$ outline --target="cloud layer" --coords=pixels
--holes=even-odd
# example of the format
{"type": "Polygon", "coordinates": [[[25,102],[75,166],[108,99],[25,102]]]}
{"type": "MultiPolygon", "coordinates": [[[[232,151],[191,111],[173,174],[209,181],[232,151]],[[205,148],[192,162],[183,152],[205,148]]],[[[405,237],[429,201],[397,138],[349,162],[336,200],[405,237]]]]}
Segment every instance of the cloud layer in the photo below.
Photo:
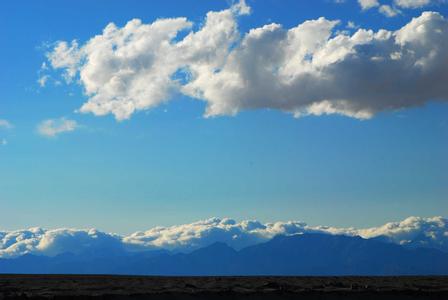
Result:
{"type": "Polygon", "coordinates": [[[51,256],[69,252],[76,254],[83,254],[87,253],[100,254],[122,253],[124,251],[139,251],[161,249],[186,252],[210,245],[215,242],[223,242],[236,249],[240,249],[252,245],[266,241],[277,235],[288,235],[320,232],[318,233],[340,234],[353,236],[357,235],[367,238],[381,238],[394,243],[412,247],[428,247],[448,251],[448,219],[441,217],[424,218],[416,217],[410,217],[400,222],[392,222],[379,227],[365,229],[341,228],[322,226],[309,226],[305,223],[295,221],[268,223],[264,224],[258,221],[251,220],[238,222],[234,220],[214,218],[189,224],[167,227],[156,227],[146,231],[137,232],[127,236],[122,236],[106,233],[93,229],[88,230],[66,229],[45,230],[40,228],[32,228],[27,230],[9,231],[0,231],[0,258],[7,258],[16,257],[28,253],[51,256]]]}
{"type": "MultiPolygon", "coordinates": [[[[339,21],[321,18],[304,22],[288,30],[275,23],[252,29],[247,34],[241,34],[238,29],[238,18],[250,12],[250,8],[242,1],[226,10],[207,13],[203,26],[198,31],[192,31],[193,23],[184,18],[159,19],[148,25],[135,18],[121,28],[111,23],[99,34],[84,43],[59,41],[47,55],[51,68],[61,70],[67,82],[78,82],[88,98],[79,111],[101,115],[112,114],[119,120],[127,119],[135,112],[152,108],[170,100],[177,92],[205,101],[207,105],[205,116],[232,115],[244,110],[269,108],[279,110],[299,116],[304,115],[340,114],[361,119],[369,118],[378,112],[423,105],[430,100],[448,100],[448,86],[440,79],[448,77],[448,22],[441,14],[434,12],[424,12],[397,31],[359,29],[351,35],[337,29],[339,21]],[[179,35],[184,32],[185,38],[179,35]]],[[[422,1],[402,0],[395,3],[401,7],[416,5],[422,1]]],[[[380,4],[376,1],[370,1],[366,8],[380,4]]],[[[383,6],[385,12],[394,13],[383,6]]]]}

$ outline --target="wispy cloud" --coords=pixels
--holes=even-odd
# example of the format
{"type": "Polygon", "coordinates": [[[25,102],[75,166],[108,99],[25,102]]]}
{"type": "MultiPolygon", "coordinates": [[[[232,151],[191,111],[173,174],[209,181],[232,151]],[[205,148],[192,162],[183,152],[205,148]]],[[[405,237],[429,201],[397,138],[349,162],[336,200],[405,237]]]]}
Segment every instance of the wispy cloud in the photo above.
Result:
{"type": "Polygon", "coordinates": [[[60,118],[58,119],[50,119],[42,121],[37,127],[37,130],[40,135],[47,137],[55,137],[60,134],[73,131],[79,127],[79,126],[75,120],[72,120],[64,118],[60,118]]]}
{"type": "Polygon", "coordinates": [[[394,0],[395,5],[396,5],[403,8],[419,8],[430,5],[430,4],[434,4],[441,1],[433,0],[394,0]]]}
{"type": "MultiPolygon", "coordinates": [[[[0,129],[12,129],[14,127],[12,123],[4,119],[0,119],[0,129]]],[[[7,139],[2,137],[1,139],[0,137],[0,146],[6,146],[8,143],[7,139]]]]}
{"type": "Polygon", "coordinates": [[[399,14],[401,11],[396,8],[389,5],[381,5],[379,8],[379,12],[388,17],[393,17],[399,14]]]}
{"type": "Polygon", "coordinates": [[[50,75],[41,75],[43,76],[39,77],[37,81],[40,86],[41,87],[45,87],[50,77],[48,76],[50,75]]]}
{"type": "Polygon", "coordinates": [[[6,120],[2,119],[0,119],[0,130],[1,128],[5,129],[9,129],[13,128],[13,124],[6,120]]]}

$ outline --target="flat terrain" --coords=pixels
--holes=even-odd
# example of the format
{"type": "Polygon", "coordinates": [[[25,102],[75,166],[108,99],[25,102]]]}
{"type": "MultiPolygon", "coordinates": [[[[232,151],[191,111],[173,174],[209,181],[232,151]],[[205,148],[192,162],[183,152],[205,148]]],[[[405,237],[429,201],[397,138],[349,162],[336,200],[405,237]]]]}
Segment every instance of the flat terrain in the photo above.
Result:
{"type": "Polygon", "coordinates": [[[172,299],[309,299],[394,299],[448,299],[448,277],[152,277],[130,276],[82,275],[0,275],[0,299],[172,299]]]}

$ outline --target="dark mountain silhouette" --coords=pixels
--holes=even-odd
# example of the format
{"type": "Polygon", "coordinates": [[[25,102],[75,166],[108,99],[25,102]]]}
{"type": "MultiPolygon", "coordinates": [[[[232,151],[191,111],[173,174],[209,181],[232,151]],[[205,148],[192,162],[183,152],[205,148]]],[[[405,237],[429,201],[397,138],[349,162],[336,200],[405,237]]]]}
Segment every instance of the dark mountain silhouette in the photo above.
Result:
{"type": "Polygon", "coordinates": [[[433,249],[420,248],[412,249],[374,239],[323,234],[304,234],[292,236],[278,236],[267,242],[236,251],[223,243],[216,243],[187,254],[174,254],[167,251],[156,251],[107,255],[89,254],[79,255],[65,254],[54,257],[27,255],[18,258],[0,260],[0,273],[34,273],[109,274],[164,275],[322,275],[448,275],[448,253],[433,249]]]}
{"type": "Polygon", "coordinates": [[[432,249],[407,249],[398,245],[357,237],[351,237],[339,235],[313,234],[305,234],[298,236],[278,236],[266,243],[246,248],[239,253],[239,257],[245,262],[244,266],[246,274],[257,275],[269,274],[276,275],[400,275],[423,274],[448,274],[448,254],[432,249]],[[273,259],[264,259],[268,257],[273,259]]]}

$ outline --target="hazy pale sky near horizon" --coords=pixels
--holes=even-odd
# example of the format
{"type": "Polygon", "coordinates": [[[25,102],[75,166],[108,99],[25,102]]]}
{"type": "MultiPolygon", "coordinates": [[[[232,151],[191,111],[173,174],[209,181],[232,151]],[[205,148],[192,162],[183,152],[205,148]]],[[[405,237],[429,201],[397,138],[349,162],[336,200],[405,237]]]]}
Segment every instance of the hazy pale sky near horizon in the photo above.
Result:
{"type": "Polygon", "coordinates": [[[0,5],[0,65],[0,229],[16,229],[37,226],[49,228],[63,227],[94,228],[122,233],[163,225],[186,223],[215,216],[268,221],[301,220],[313,225],[369,227],[412,216],[448,216],[448,104],[448,49],[448,6],[440,1],[430,1],[424,6],[407,6],[401,1],[378,1],[378,5],[362,8],[358,1],[250,0],[245,2],[191,0],[141,1],[64,1],[3,1],[0,5]],[[224,13],[207,15],[211,11],[224,13]]]}

